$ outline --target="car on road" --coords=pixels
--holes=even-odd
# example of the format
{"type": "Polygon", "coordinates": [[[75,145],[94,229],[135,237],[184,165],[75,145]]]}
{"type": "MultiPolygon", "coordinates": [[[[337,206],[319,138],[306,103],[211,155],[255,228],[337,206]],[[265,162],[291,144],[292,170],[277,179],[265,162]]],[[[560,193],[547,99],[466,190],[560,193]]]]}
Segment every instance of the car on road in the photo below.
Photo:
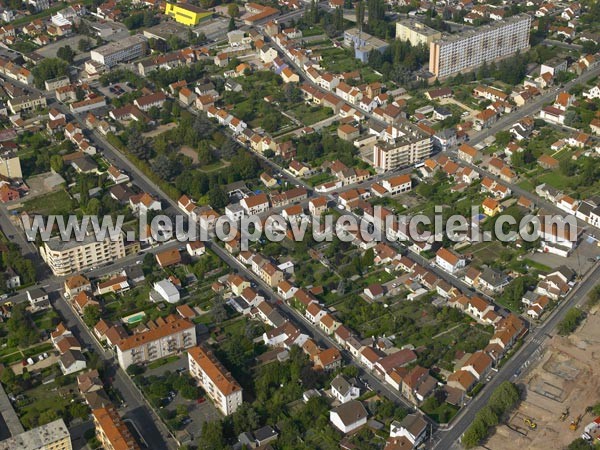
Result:
{"type": "Polygon", "coordinates": [[[204,397],[200,397],[197,399],[197,403],[200,404],[204,403],[206,400],[206,398],[204,397]]]}

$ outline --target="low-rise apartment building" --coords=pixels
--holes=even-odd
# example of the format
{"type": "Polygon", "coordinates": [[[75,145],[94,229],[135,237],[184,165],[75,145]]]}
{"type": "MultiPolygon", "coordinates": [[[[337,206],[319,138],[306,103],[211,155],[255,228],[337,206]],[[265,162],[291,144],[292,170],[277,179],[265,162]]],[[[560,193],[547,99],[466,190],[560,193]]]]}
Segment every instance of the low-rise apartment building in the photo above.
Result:
{"type": "Polygon", "coordinates": [[[188,350],[188,357],[190,374],[206,392],[219,410],[225,415],[229,415],[235,412],[242,403],[242,389],[240,385],[216,358],[212,352],[205,347],[201,346],[197,346],[188,350]]]}
{"type": "Polygon", "coordinates": [[[375,168],[384,171],[394,170],[403,167],[422,161],[430,157],[432,150],[432,141],[431,137],[415,126],[406,121],[394,128],[394,139],[386,142],[379,142],[375,144],[373,152],[373,164],[375,168]]]}
{"type": "Polygon", "coordinates": [[[142,364],[174,354],[181,350],[196,346],[197,340],[194,322],[172,315],[166,318],[165,323],[143,332],[129,336],[115,344],[115,348],[119,364],[124,369],[133,364],[142,364]]]}
{"type": "Polygon", "coordinates": [[[103,241],[96,240],[95,234],[90,234],[80,241],[74,240],[66,241],[62,241],[59,236],[54,237],[43,244],[40,248],[40,253],[43,259],[49,266],[55,276],[66,276],[76,272],[80,272],[89,268],[125,257],[125,247],[122,233],[112,237],[107,235],[103,241]]]}
{"type": "Polygon", "coordinates": [[[96,436],[103,448],[109,450],[139,450],[140,446],[136,441],[124,422],[119,415],[116,409],[111,405],[110,407],[94,409],[92,414],[96,431],[96,436]]]}

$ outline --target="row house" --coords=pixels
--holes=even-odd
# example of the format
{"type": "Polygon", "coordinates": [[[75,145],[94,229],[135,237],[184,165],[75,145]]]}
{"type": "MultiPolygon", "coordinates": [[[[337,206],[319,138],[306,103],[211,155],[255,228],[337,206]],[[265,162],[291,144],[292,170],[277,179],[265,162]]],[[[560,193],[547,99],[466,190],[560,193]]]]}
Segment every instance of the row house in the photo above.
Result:
{"type": "Polygon", "coordinates": [[[293,203],[302,201],[308,199],[308,191],[304,188],[297,187],[284,192],[277,194],[271,194],[271,203],[274,208],[286,206],[293,203]]]}

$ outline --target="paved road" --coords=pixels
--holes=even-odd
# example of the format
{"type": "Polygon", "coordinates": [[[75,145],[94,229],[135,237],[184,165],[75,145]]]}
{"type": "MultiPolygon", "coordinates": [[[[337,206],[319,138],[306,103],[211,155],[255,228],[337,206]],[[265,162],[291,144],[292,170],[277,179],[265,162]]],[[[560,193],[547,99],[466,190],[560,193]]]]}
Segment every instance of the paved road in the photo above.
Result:
{"type": "Polygon", "coordinates": [[[108,375],[113,379],[112,386],[119,391],[127,406],[122,413],[125,418],[130,418],[139,428],[144,430],[144,435],[151,449],[161,450],[166,448],[171,449],[178,448],[170,437],[169,433],[162,421],[156,416],[146,403],[144,397],[131,380],[118,365],[111,351],[105,349],[92,336],[88,327],[84,324],[79,315],[75,313],[72,307],[60,294],[57,298],[52,299],[53,306],[61,315],[65,324],[73,333],[89,350],[97,354],[105,361],[108,375]]]}
{"type": "Polygon", "coordinates": [[[484,129],[470,138],[469,144],[475,146],[489,137],[494,135],[500,131],[508,128],[522,118],[528,116],[532,116],[540,110],[545,104],[553,102],[558,92],[570,90],[574,86],[588,81],[596,76],[600,75],[600,66],[585,72],[580,76],[564,85],[564,87],[555,87],[549,90],[532,101],[517,109],[511,113],[503,116],[489,128],[484,129]]]}
{"type": "Polygon", "coordinates": [[[450,429],[438,431],[437,438],[434,447],[444,450],[452,448],[472,422],[477,412],[485,406],[494,390],[503,382],[507,380],[515,381],[515,375],[520,373],[539,353],[542,345],[547,337],[564,317],[569,309],[573,307],[579,307],[584,304],[591,289],[598,284],[600,277],[600,265],[597,264],[563,301],[541,326],[531,331],[520,350],[508,360],[500,370],[467,407],[465,407],[454,421],[450,429]]]}

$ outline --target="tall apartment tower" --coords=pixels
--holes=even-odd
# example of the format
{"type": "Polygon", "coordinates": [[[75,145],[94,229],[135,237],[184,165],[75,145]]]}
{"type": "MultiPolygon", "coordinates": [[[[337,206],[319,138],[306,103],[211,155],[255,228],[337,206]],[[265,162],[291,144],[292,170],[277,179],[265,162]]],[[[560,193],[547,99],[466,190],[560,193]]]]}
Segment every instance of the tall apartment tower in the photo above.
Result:
{"type": "Polygon", "coordinates": [[[525,50],[529,48],[529,35],[532,19],[530,15],[520,14],[497,22],[470,30],[466,32],[444,37],[431,43],[430,48],[429,71],[433,73],[437,78],[442,79],[458,73],[476,68],[485,62],[489,63],[525,50]]]}

